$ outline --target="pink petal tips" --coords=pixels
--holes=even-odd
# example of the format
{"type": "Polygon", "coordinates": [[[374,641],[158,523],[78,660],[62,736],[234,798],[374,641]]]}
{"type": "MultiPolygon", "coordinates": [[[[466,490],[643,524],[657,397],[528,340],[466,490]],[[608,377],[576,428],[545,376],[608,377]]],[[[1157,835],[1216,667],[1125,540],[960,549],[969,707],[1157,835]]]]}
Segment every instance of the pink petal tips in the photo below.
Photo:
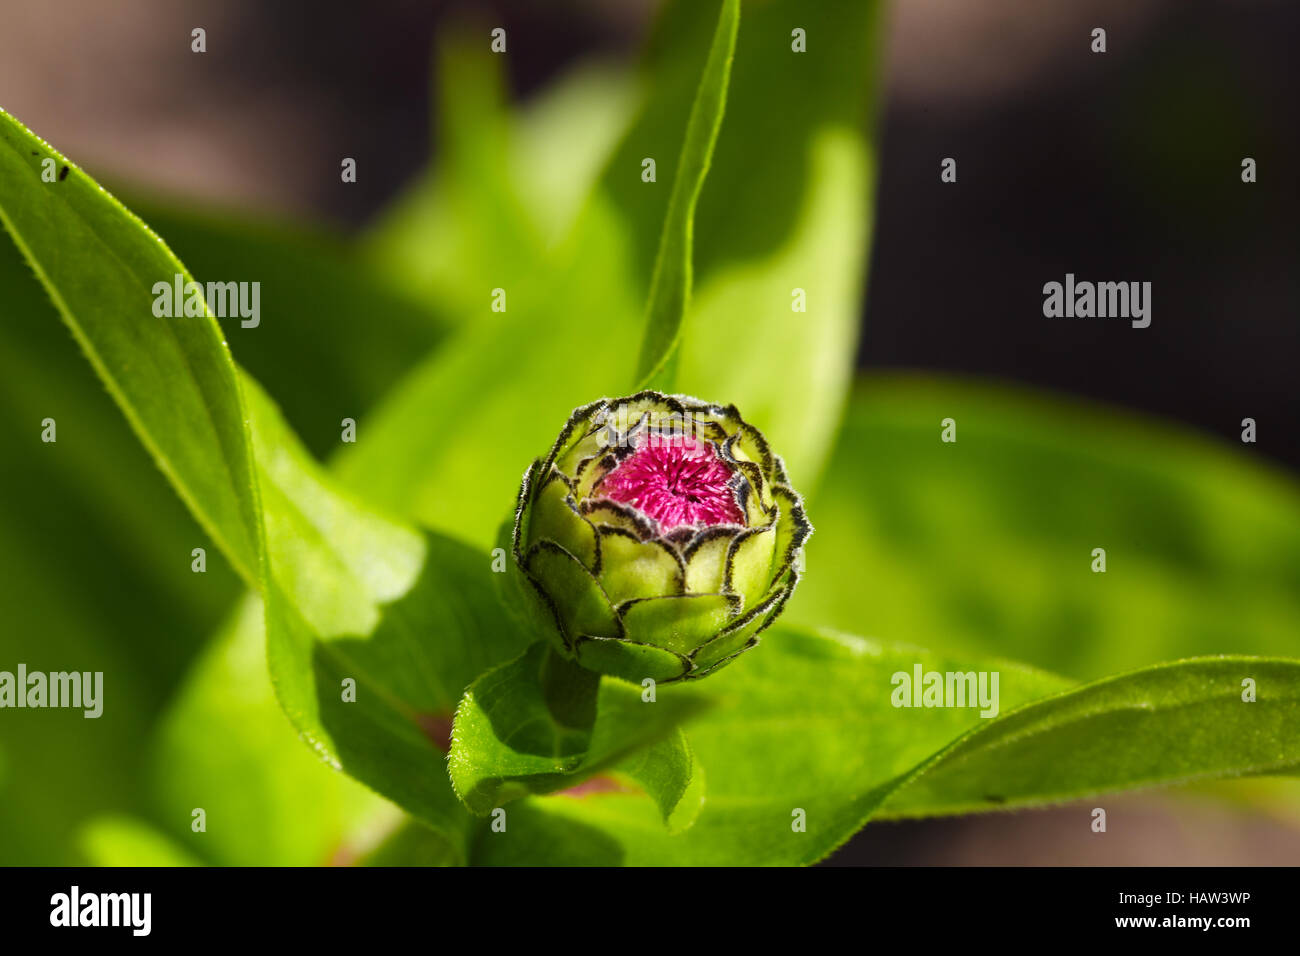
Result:
{"type": "Polygon", "coordinates": [[[712,446],[689,437],[657,438],[642,438],[638,448],[604,477],[598,492],[609,499],[631,505],[658,522],[662,533],[684,526],[703,527],[722,525],[743,525],[745,520],[731,487],[733,471],[712,446]]]}

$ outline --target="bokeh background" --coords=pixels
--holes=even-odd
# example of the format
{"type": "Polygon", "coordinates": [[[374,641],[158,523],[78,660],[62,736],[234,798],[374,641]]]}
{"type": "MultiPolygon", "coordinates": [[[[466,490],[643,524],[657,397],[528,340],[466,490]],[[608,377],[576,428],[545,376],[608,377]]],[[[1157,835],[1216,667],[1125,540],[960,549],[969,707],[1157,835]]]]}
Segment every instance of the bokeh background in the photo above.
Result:
{"type": "MultiPolygon", "coordinates": [[[[1300,83],[1294,55],[1300,7],[1286,0],[1092,0],[1085,2],[898,0],[887,15],[876,126],[879,146],[875,224],[857,364],[863,375],[917,369],[1041,387],[1173,421],[1238,448],[1242,417],[1258,421],[1258,444],[1246,448],[1289,475],[1299,471],[1300,245],[1295,109],[1300,83]],[[1081,278],[1152,281],[1153,326],[1140,332],[1118,322],[1042,319],[1040,286],[1071,271],[1081,278]],[[939,183],[939,161],[957,158],[958,183],[939,183]],[[1242,157],[1257,159],[1259,182],[1240,183],[1242,157]],[[1089,31],[1107,29],[1108,53],[1090,53],[1089,31]]],[[[121,193],[169,208],[207,208],[235,220],[298,224],[320,246],[368,227],[439,154],[437,111],[446,98],[433,63],[441,39],[468,23],[507,28],[509,97],[523,104],[579,64],[634,61],[648,36],[657,5],[647,0],[465,3],[372,2],[363,6],[310,3],[6,0],[0,19],[0,104],[121,193]],[[355,186],[339,183],[338,157],[354,156],[361,171],[355,186]],[[208,30],[208,54],[189,52],[193,26],[208,30]]],[[[14,447],[42,405],[21,382],[55,382],[86,430],[69,470],[3,466],[7,499],[0,525],[5,644],[31,651],[51,632],[65,636],[81,668],[112,670],[132,703],[119,724],[10,712],[0,726],[0,862],[60,863],[86,859],[76,828],[101,812],[137,810],[149,772],[141,744],[239,591],[218,561],[199,590],[190,581],[138,594],[190,520],[144,454],[122,455],[134,441],[58,324],[27,325],[0,355],[0,447],[14,447]],[[80,470],[101,477],[93,500],[68,476],[80,470]],[[122,559],[124,537],[140,544],[122,559]]],[[[929,822],[875,823],[832,858],[832,863],[1298,863],[1300,814],[1292,788],[1248,783],[1108,799],[1115,839],[1095,840],[1075,807],[929,822]]],[[[6,244],[3,296],[41,299],[39,289],[20,285],[6,244]]],[[[149,218],[188,262],[185,222],[149,218]]],[[[328,376],[330,358],[302,341],[303,363],[328,376]]],[[[413,349],[434,340],[411,320],[413,349]]],[[[329,436],[304,429],[306,441],[321,452],[329,436]]],[[[358,300],[358,311],[406,305],[358,300]]]]}

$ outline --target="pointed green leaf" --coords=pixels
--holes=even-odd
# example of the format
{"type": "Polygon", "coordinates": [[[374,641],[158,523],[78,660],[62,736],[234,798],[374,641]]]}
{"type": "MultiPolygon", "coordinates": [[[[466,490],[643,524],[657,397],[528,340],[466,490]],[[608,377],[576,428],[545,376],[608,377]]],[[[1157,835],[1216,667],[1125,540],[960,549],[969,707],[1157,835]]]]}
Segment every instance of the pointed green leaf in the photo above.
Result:
{"type": "Polygon", "coordinates": [[[455,798],[446,775],[439,738],[462,691],[478,674],[517,653],[524,643],[496,603],[488,555],[395,524],[341,491],[312,460],[251,377],[240,380],[211,315],[162,319],[151,312],[153,284],[186,271],[142,224],[78,170],[52,183],[41,182],[39,158],[56,154],[7,116],[0,116],[0,214],[110,391],[175,488],[235,564],[263,592],[269,665],[280,703],[302,735],[320,755],[426,821],[463,856],[469,821],[455,798]],[[75,258],[62,254],[62,244],[76,245],[84,254],[75,258]]]}
{"type": "Polygon", "coordinates": [[[651,797],[658,809],[670,833],[680,833],[692,826],[698,817],[706,798],[704,770],[695,757],[684,732],[678,727],[669,736],[627,759],[615,771],[630,777],[651,797]]]}
{"type": "MultiPolygon", "coordinates": [[[[834,439],[854,367],[873,208],[875,103],[880,89],[884,5],[853,0],[770,0],[745,5],[727,96],[727,114],[716,145],[708,181],[695,211],[693,292],[681,339],[677,391],[735,402],[783,455],[799,488],[812,489],[834,439]],[[806,30],[808,52],[792,51],[791,32],[795,25],[806,30]],[[797,290],[802,291],[804,311],[795,311],[797,290]]],[[[697,70],[715,28],[715,7],[693,0],[667,2],[650,50],[647,105],[609,164],[603,187],[629,225],[635,277],[649,276],[664,213],[665,196],[629,173],[645,156],[661,156],[681,141],[681,129],[699,78],[697,70]]]]}
{"type": "Polygon", "coordinates": [[[651,282],[645,329],[637,371],[638,388],[653,388],[667,392],[674,391],[677,346],[691,293],[694,213],[712,158],[726,106],[727,89],[740,19],[740,0],[723,0],[714,37],[690,114],[681,150],[672,179],[672,187],[651,282]]]}
{"type": "Polygon", "coordinates": [[[1229,776],[1291,772],[1300,767],[1300,661],[1226,656],[1175,662],[1100,681],[1033,704],[972,731],[924,767],[887,801],[882,816],[925,816],[1056,802],[1118,790],[1229,776]],[[1252,681],[1253,700],[1242,689],[1245,680],[1252,681]]]}
{"type": "Polygon", "coordinates": [[[155,315],[156,283],[173,290],[178,275],[183,289],[190,276],[157,236],[76,166],[8,114],[0,111],[0,221],[46,288],[65,322],[137,434],[202,526],[220,545],[247,582],[257,580],[259,527],[253,467],[245,431],[235,370],[218,326],[205,306],[201,315],[168,317],[155,315]],[[52,182],[41,179],[45,167],[59,170],[52,182]]]}

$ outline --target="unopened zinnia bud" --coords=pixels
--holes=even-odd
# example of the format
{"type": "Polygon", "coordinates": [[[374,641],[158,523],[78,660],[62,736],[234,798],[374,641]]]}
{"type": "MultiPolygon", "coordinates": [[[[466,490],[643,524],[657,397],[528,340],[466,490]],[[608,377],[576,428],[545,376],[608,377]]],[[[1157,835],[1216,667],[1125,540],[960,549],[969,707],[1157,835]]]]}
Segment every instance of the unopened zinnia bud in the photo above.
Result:
{"type": "Polygon", "coordinates": [[[648,391],[623,399],[601,401],[576,409],[547,458],[535,462],[523,479],[513,532],[514,558],[532,587],[545,628],[563,654],[590,669],[638,681],[648,677],[660,682],[704,677],[758,642],[758,634],[777,617],[797,580],[795,558],[811,531],[799,497],[788,485],[784,467],[757,429],[742,420],[736,409],[648,391]]]}

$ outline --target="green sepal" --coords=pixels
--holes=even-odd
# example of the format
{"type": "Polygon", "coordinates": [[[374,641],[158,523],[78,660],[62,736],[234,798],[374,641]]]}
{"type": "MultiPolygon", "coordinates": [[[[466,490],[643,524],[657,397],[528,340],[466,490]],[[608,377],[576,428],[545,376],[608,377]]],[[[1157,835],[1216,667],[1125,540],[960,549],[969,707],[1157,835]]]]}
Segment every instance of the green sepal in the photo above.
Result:
{"type": "Polygon", "coordinates": [[[654,529],[648,520],[643,517],[631,506],[605,499],[585,500],[580,507],[584,515],[599,528],[604,527],[617,528],[628,531],[642,540],[646,540],[654,536],[654,529]]]}
{"type": "Polygon", "coordinates": [[[589,433],[591,417],[603,406],[603,402],[597,401],[576,408],[571,414],[569,418],[540,468],[539,474],[547,474],[560,458],[565,457],[589,433]]]}
{"type": "Polygon", "coordinates": [[[727,554],[724,592],[741,595],[743,606],[746,610],[758,603],[770,590],[772,578],[774,549],[777,535],[774,529],[770,527],[749,530],[736,537],[730,546],[727,554]]]}
{"type": "Polygon", "coordinates": [[[512,517],[503,521],[497,534],[497,549],[506,556],[503,570],[498,571],[494,559],[492,579],[498,599],[520,631],[535,639],[547,639],[560,646],[564,646],[564,636],[557,612],[552,603],[528,577],[514,556],[513,549],[514,531],[517,519],[512,517]]]}
{"type": "Polygon", "coordinates": [[[725,662],[757,643],[757,635],[769,625],[780,613],[793,587],[794,574],[790,572],[779,587],[767,598],[700,648],[692,657],[693,665],[692,678],[697,679],[715,670],[725,662]]]}
{"type": "Polygon", "coordinates": [[[685,549],[684,557],[686,568],[685,587],[686,593],[721,593],[724,589],[728,554],[739,527],[712,527],[700,532],[685,549]]]}
{"type": "Polygon", "coordinates": [[[601,563],[600,545],[595,527],[579,513],[567,482],[558,471],[552,470],[534,496],[527,541],[529,546],[542,541],[551,541],[575,557],[594,574],[599,574],[601,563]]]}
{"type": "Polygon", "coordinates": [[[621,639],[584,636],[577,637],[574,648],[577,661],[583,666],[595,671],[624,679],[638,684],[648,678],[660,684],[682,679],[691,669],[690,661],[684,656],[657,646],[621,639]]]}
{"type": "Polygon", "coordinates": [[[610,601],[615,604],[639,598],[647,598],[667,594],[679,594],[683,591],[685,572],[681,558],[673,548],[659,539],[642,541],[634,533],[616,528],[602,528],[599,536],[601,553],[606,556],[599,579],[610,601]]]}
{"type": "Polygon", "coordinates": [[[786,485],[778,484],[772,487],[773,496],[779,510],[779,515],[776,526],[775,554],[773,564],[773,579],[780,578],[794,563],[799,550],[812,533],[813,529],[805,514],[801,497],[786,485]]]}
{"type": "Polygon", "coordinates": [[[623,631],[607,597],[598,581],[578,559],[554,542],[542,541],[532,546],[525,559],[525,571],[556,607],[567,643],[571,645],[574,634],[588,634],[619,638],[623,631]]]}
{"type": "Polygon", "coordinates": [[[722,594],[694,594],[635,600],[618,607],[627,639],[655,645],[682,654],[689,654],[722,629],[734,616],[738,608],[738,601],[734,596],[722,594]]]}

